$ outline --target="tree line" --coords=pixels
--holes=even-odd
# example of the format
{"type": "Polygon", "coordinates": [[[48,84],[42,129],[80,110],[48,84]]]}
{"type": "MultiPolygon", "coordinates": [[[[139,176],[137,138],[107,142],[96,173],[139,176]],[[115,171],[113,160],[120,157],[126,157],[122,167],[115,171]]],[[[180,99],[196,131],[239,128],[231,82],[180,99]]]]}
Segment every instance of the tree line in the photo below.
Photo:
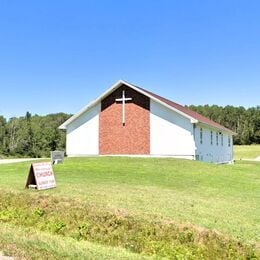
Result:
{"type": "Polygon", "coordinates": [[[63,113],[54,114],[50,114],[45,116],[34,115],[32,116],[28,111],[25,116],[19,118],[15,117],[7,120],[2,116],[0,116],[0,157],[11,156],[45,157],[50,157],[50,151],[57,150],[65,150],[65,132],[58,129],[61,124],[71,116],[63,113]]]}
{"type": "MultiPolygon", "coordinates": [[[[45,116],[33,115],[33,117],[28,111],[24,117],[15,117],[8,120],[1,116],[0,117],[0,157],[11,156],[45,157],[50,155],[50,151],[57,150],[65,150],[65,132],[57,128],[72,115],[70,115],[64,113],[50,114],[45,116]]],[[[234,137],[234,144],[260,144],[260,106],[248,108],[241,107],[227,106],[223,107],[215,105],[209,106],[210,105],[198,106],[191,105],[189,108],[221,124],[237,133],[234,137]]]]}
{"type": "Polygon", "coordinates": [[[191,108],[190,109],[201,114],[222,125],[232,130],[238,134],[234,136],[234,144],[241,144],[245,145],[256,144],[260,144],[260,106],[247,108],[247,109],[241,106],[240,107],[228,106],[223,107],[215,105],[206,105],[200,106],[202,105],[196,106],[192,105],[187,107],[191,108]]]}

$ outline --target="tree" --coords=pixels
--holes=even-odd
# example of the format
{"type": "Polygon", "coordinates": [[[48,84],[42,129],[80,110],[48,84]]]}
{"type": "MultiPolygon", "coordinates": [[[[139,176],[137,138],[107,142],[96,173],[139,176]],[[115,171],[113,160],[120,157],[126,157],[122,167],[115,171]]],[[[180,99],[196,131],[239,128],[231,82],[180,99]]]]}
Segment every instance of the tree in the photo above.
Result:
{"type": "Polygon", "coordinates": [[[260,107],[254,107],[246,109],[243,106],[237,107],[230,106],[222,107],[216,105],[208,106],[210,105],[200,106],[195,106],[191,105],[189,108],[221,124],[237,133],[234,137],[234,144],[250,144],[254,143],[259,144],[260,142],[260,107]]]}

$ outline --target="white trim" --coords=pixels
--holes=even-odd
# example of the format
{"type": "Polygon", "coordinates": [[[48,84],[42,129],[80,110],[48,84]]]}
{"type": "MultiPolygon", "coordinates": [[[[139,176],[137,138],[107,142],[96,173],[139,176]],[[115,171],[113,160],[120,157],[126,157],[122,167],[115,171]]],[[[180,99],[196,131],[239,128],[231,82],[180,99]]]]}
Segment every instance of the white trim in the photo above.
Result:
{"type": "Polygon", "coordinates": [[[71,123],[85,112],[95,105],[103,99],[105,98],[118,88],[122,86],[123,85],[125,85],[144,95],[148,97],[152,100],[160,104],[177,113],[189,119],[192,124],[194,124],[201,123],[216,129],[221,129],[221,131],[224,131],[232,134],[233,135],[237,134],[230,130],[229,131],[222,128],[215,127],[210,124],[203,123],[196,119],[177,109],[158,99],[144,91],[127,82],[123,80],[119,80],[114,84],[106,91],[102,94],[96,99],[84,107],[78,112],[71,117],[60,126],[59,125],[59,129],[66,129],[69,124],[71,123]]]}
{"type": "Polygon", "coordinates": [[[201,123],[199,120],[198,125],[202,125],[206,126],[215,130],[218,130],[219,132],[223,132],[233,135],[237,135],[237,133],[236,133],[231,130],[218,127],[214,126],[213,125],[202,122],[201,123]]]}
{"type": "Polygon", "coordinates": [[[59,129],[66,129],[66,126],[70,124],[72,122],[82,114],[88,110],[92,107],[102,99],[109,95],[111,93],[116,89],[122,85],[122,80],[120,80],[113,85],[106,91],[96,99],[88,104],[75,114],[66,121],[60,126],[59,125],[59,129]]]}
{"type": "Polygon", "coordinates": [[[197,122],[199,121],[194,118],[188,115],[173,107],[158,99],[144,91],[143,91],[140,89],[136,87],[129,83],[122,81],[125,83],[122,83],[130,87],[140,93],[148,97],[152,100],[168,108],[173,111],[178,113],[187,118],[191,120],[191,124],[192,122],[195,123],[199,123],[197,122]]]}
{"type": "Polygon", "coordinates": [[[120,87],[120,86],[125,85],[148,97],[152,100],[156,101],[157,103],[161,104],[166,107],[173,111],[178,113],[187,118],[191,120],[191,123],[198,123],[199,121],[192,117],[167,104],[156,98],[152,96],[131,84],[122,80],[119,80],[106,91],[96,99],[81,109],[81,110],[71,117],[60,126],[59,125],[59,129],[66,129],[67,125],[68,125],[76,119],[82,114],[88,110],[99,102],[110,94],[115,90],[120,87]]]}
{"type": "Polygon", "coordinates": [[[110,154],[107,154],[103,155],[99,155],[99,157],[125,157],[142,158],[172,158],[188,160],[195,160],[194,155],[171,155],[165,154],[167,155],[153,154],[110,154]]]}

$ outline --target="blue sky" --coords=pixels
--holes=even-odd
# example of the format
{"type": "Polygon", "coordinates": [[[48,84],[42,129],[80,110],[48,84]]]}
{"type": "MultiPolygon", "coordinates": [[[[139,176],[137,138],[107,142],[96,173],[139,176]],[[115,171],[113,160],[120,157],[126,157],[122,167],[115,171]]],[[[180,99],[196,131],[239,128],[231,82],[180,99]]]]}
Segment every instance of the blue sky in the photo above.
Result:
{"type": "Polygon", "coordinates": [[[206,104],[255,106],[260,104],[260,1],[220,0],[188,0],[184,1],[166,0],[157,1],[135,0],[105,0],[101,1],[79,0],[51,0],[40,1],[0,0],[0,114],[8,117],[24,115],[28,111],[42,115],[59,112],[74,113],[90,101],[98,96],[116,81],[122,79],[141,86],[182,104],[206,104]]]}

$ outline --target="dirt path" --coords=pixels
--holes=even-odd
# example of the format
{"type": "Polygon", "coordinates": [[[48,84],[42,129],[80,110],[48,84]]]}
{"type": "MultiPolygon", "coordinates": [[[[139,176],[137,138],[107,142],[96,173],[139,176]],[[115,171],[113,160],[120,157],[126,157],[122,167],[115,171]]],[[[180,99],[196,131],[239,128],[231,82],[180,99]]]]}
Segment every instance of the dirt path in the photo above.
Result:
{"type": "Polygon", "coordinates": [[[0,253],[0,260],[12,260],[15,258],[7,256],[4,256],[2,252],[0,252],[0,253]]]}
{"type": "Polygon", "coordinates": [[[16,163],[30,161],[38,160],[47,159],[45,158],[21,158],[19,159],[0,159],[0,164],[7,164],[16,163]]]}
{"type": "Polygon", "coordinates": [[[253,161],[260,162],[260,156],[259,156],[254,159],[243,159],[241,160],[248,161],[253,161]]]}

